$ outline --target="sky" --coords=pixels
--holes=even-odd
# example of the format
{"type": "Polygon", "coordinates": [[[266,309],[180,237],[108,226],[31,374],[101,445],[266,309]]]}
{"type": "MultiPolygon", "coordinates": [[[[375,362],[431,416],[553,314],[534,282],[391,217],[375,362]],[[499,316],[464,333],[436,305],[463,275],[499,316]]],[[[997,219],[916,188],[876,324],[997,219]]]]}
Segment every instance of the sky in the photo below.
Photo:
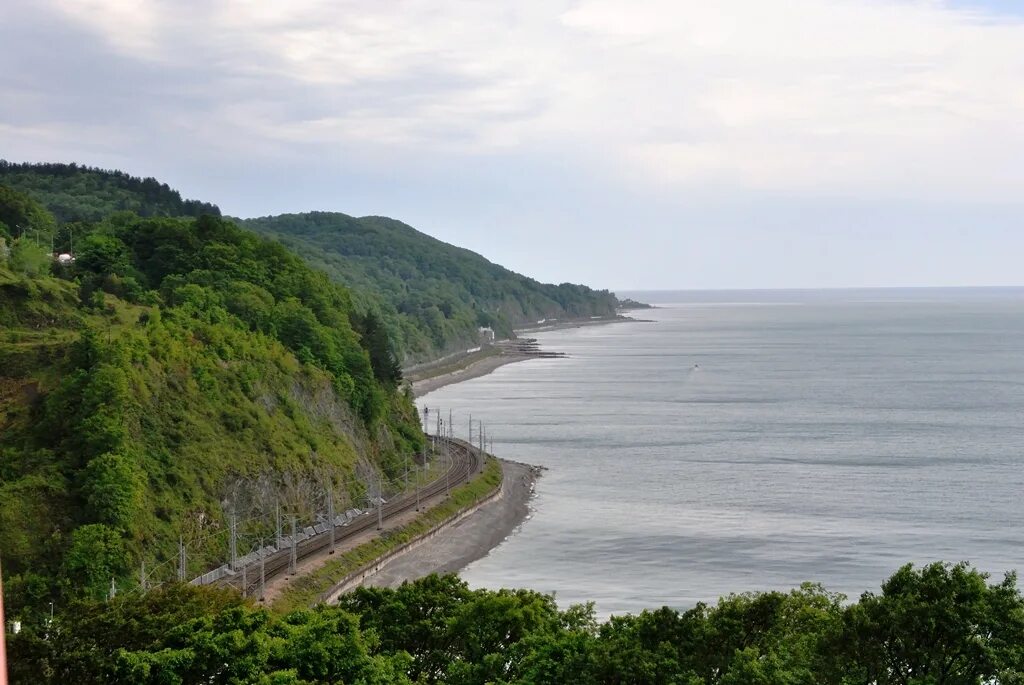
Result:
{"type": "Polygon", "coordinates": [[[217,203],[227,214],[245,217],[313,210],[390,216],[540,280],[627,289],[1024,285],[1024,1],[1007,0],[394,0],[387,2],[336,0],[2,0],[0,18],[0,158],[16,161],[70,161],[159,178],[189,197],[217,203]]]}

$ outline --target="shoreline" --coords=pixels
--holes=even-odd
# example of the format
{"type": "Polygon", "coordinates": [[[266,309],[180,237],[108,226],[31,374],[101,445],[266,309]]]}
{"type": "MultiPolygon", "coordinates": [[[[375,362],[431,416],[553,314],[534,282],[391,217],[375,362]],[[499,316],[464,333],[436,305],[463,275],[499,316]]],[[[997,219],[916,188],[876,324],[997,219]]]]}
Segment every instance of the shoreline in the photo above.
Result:
{"type": "Polygon", "coordinates": [[[452,524],[440,530],[414,548],[385,562],[371,575],[366,576],[360,584],[366,587],[397,587],[403,583],[434,574],[459,573],[470,564],[484,557],[515,533],[531,516],[531,502],[535,493],[535,485],[544,468],[502,459],[503,478],[500,494],[452,524]]]}
{"type": "MultiPolygon", "coordinates": [[[[536,483],[546,468],[500,458],[503,475],[500,495],[448,526],[439,530],[413,548],[384,562],[371,574],[364,577],[358,585],[370,587],[392,587],[435,573],[459,573],[473,562],[483,558],[517,532],[532,516],[531,502],[535,495],[536,483]]],[[[516,350],[515,340],[503,342],[483,355],[454,360],[439,373],[412,380],[409,384],[414,397],[418,398],[448,385],[484,376],[505,365],[548,356],[557,356],[557,353],[527,353],[516,350]]],[[[614,317],[559,322],[515,330],[516,334],[560,330],[626,322],[640,322],[645,321],[620,314],[614,317]]]]}
{"type": "MultiPolygon", "coordinates": [[[[502,349],[502,346],[515,345],[516,340],[498,342],[490,351],[453,360],[435,375],[431,375],[429,370],[421,378],[413,374],[408,383],[415,399],[446,386],[488,375],[500,367],[510,364],[548,356],[557,356],[557,353],[530,354],[502,349]]],[[[649,321],[619,314],[614,317],[605,317],[594,319],[572,320],[524,327],[513,330],[516,335],[563,330],[619,323],[649,321]]]]}
{"type": "Polygon", "coordinates": [[[502,354],[498,353],[473,360],[453,370],[434,376],[430,376],[410,382],[413,397],[418,399],[422,396],[446,386],[484,376],[505,365],[528,360],[534,357],[527,355],[502,354]]]}

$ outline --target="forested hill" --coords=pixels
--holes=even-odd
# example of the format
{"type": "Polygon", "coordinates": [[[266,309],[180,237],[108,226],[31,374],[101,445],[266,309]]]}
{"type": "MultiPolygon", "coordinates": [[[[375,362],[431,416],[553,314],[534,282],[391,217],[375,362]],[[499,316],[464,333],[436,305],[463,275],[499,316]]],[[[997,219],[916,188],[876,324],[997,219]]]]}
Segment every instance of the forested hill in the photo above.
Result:
{"type": "MultiPolygon", "coordinates": [[[[349,286],[357,310],[375,313],[384,323],[402,363],[407,364],[430,360],[477,344],[479,327],[492,327],[500,338],[510,336],[514,327],[544,319],[575,319],[614,315],[619,302],[612,293],[572,284],[548,285],[506,269],[473,252],[439,241],[397,220],[381,217],[356,218],[339,213],[312,212],[235,221],[245,228],[278,239],[337,282],[349,286]]],[[[40,203],[55,216],[58,223],[100,221],[121,210],[144,217],[221,215],[217,205],[182,198],[179,192],[153,178],[137,178],[129,174],[73,164],[19,164],[0,160],[0,185],[20,192],[40,203]]],[[[13,224],[7,228],[11,237],[19,233],[13,224]]]]}
{"type": "Polygon", "coordinates": [[[394,219],[373,216],[358,218],[339,213],[314,212],[244,220],[240,222],[246,228],[278,239],[337,280],[352,287],[367,305],[377,309],[395,335],[407,361],[418,361],[475,344],[478,326],[493,327],[499,337],[510,335],[514,327],[542,319],[574,319],[614,315],[619,302],[613,293],[572,284],[545,284],[506,269],[469,250],[447,244],[394,219]]]}
{"type": "Polygon", "coordinates": [[[143,563],[151,581],[174,578],[179,541],[187,548],[187,578],[223,563],[230,518],[251,541],[273,533],[275,510],[311,524],[329,494],[340,510],[365,504],[369,489],[398,482],[404,461],[424,446],[413,401],[398,387],[400,373],[380,323],[354,310],[348,291],[274,241],[259,237],[220,217],[141,217],[121,211],[96,224],[76,227],[74,260],[54,261],[48,252],[51,239],[59,252],[68,249],[66,231],[36,203],[17,192],[0,188],[0,216],[20,225],[28,220],[53,227],[51,235],[0,235],[0,545],[8,610],[22,613],[82,595],[102,596],[114,580],[119,588],[137,586],[143,563]]]}
{"type": "Polygon", "coordinates": [[[77,221],[97,221],[117,211],[130,211],[141,216],[199,216],[204,214],[221,215],[216,205],[196,200],[186,200],[175,190],[151,177],[143,178],[135,177],[121,171],[99,169],[75,164],[51,163],[36,164],[8,162],[0,159],[0,184],[22,192],[45,206],[60,222],[77,221]]]}

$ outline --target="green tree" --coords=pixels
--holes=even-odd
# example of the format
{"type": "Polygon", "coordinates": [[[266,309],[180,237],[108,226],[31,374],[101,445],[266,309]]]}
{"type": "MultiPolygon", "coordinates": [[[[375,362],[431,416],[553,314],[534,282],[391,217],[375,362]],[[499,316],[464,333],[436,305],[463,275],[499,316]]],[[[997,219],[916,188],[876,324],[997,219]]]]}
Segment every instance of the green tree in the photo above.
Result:
{"type": "Polygon", "coordinates": [[[142,496],[140,477],[132,460],[123,454],[115,453],[105,453],[89,462],[83,472],[82,490],[86,500],[88,514],[93,521],[106,524],[124,530],[132,529],[135,518],[141,510],[142,496]]]}
{"type": "Polygon", "coordinates": [[[81,273],[88,273],[103,277],[112,274],[125,275],[129,273],[131,269],[129,253],[126,245],[117,237],[110,235],[94,233],[82,240],[76,252],[76,268],[81,273]]]}
{"type": "Polygon", "coordinates": [[[460,607],[472,598],[473,594],[466,583],[453,575],[431,575],[412,583],[404,583],[398,589],[368,588],[364,587],[339,598],[339,607],[359,616],[361,628],[365,631],[372,631],[380,640],[380,650],[385,653],[408,652],[413,658],[410,674],[413,680],[437,683],[444,678],[448,666],[455,654],[449,627],[460,607]]]}
{"type": "Polygon", "coordinates": [[[882,587],[882,595],[865,593],[858,603],[848,608],[843,618],[843,629],[832,648],[842,657],[842,675],[833,679],[845,683],[876,683],[880,685],[978,685],[991,682],[1011,683],[1024,682],[1024,603],[1016,584],[1016,574],[1007,574],[1001,583],[988,584],[988,575],[961,563],[955,565],[936,563],[919,568],[908,564],[897,571],[882,587]]]}
{"type": "Polygon", "coordinates": [[[277,633],[283,640],[278,644],[276,670],[292,669],[302,679],[325,684],[359,683],[387,685],[392,683],[399,685],[410,682],[403,673],[408,664],[408,658],[371,656],[366,641],[359,629],[359,623],[356,617],[336,608],[320,607],[315,610],[294,612],[288,616],[279,624],[277,633]]]}
{"type": "Polygon", "coordinates": [[[48,253],[42,248],[29,239],[23,238],[14,241],[9,258],[10,268],[15,271],[30,276],[38,276],[48,272],[51,264],[51,259],[48,253]]]}
{"type": "Polygon", "coordinates": [[[20,237],[30,230],[38,231],[48,240],[50,235],[56,230],[56,222],[53,216],[40,204],[25,194],[5,185],[0,185],[0,223],[6,225],[7,230],[12,237],[20,237]]]}
{"type": "Polygon", "coordinates": [[[76,529],[71,535],[68,547],[64,557],[62,572],[69,591],[80,587],[84,590],[82,594],[96,598],[104,596],[112,580],[124,576],[128,567],[128,557],[123,540],[118,532],[106,525],[97,523],[84,525],[76,529]]]}
{"type": "Polygon", "coordinates": [[[397,385],[402,379],[402,370],[393,346],[394,344],[379,316],[373,312],[369,312],[358,318],[357,330],[361,335],[364,347],[367,349],[375,377],[386,385],[393,386],[397,385]]]}

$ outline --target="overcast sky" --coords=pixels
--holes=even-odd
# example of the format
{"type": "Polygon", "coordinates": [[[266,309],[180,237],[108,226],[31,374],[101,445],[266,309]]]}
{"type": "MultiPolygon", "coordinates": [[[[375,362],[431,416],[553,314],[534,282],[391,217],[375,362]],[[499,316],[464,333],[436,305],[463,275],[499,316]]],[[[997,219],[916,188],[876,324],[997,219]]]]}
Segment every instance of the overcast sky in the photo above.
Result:
{"type": "Polygon", "coordinates": [[[0,0],[0,157],[15,161],[72,161],[158,177],[188,196],[217,203],[227,213],[246,217],[316,209],[388,215],[538,279],[620,288],[712,288],[1024,284],[1024,3],[1019,0],[380,0],[230,0],[0,0]]]}

